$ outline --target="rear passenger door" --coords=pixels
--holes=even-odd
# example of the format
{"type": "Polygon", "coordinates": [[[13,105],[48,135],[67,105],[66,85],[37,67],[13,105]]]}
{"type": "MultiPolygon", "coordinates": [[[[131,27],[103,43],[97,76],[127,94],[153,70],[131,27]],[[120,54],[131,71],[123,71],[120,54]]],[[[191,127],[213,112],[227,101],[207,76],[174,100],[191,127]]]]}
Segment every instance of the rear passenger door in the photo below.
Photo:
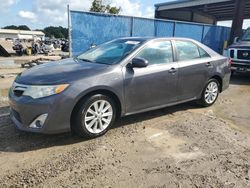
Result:
{"type": "Polygon", "coordinates": [[[196,44],[191,41],[187,40],[175,40],[174,43],[176,51],[178,64],[179,66],[179,73],[178,90],[177,88],[178,96],[178,100],[185,100],[194,99],[198,97],[202,91],[211,73],[213,66],[214,65],[210,64],[211,58],[208,53],[196,44]]]}

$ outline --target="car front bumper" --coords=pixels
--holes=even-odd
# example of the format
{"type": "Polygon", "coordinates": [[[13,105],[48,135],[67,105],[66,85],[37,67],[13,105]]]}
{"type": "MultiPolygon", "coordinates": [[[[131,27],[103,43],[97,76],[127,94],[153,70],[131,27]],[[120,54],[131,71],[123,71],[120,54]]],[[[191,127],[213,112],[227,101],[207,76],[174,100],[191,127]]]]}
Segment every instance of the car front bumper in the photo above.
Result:
{"type": "Polygon", "coordinates": [[[48,134],[60,133],[70,131],[70,120],[71,114],[73,107],[73,101],[63,93],[56,95],[39,99],[33,99],[27,96],[22,96],[18,97],[14,95],[11,91],[9,94],[10,114],[11,119],[18,129],[29,132],[34,132],[48,134]],[[34,126],[31,126],[39,117],[45,115],[47,115],[44,122],[42,126],[38,128],[34,128],[34,126]]]}
{"type": "Polygon", "coordinates": [[[231,70],[238,72],[250,72],[250,59],[249,62],[243,61],[237,61],[239,60],[235,61],[233,59],[231,66],[231,70]]]}

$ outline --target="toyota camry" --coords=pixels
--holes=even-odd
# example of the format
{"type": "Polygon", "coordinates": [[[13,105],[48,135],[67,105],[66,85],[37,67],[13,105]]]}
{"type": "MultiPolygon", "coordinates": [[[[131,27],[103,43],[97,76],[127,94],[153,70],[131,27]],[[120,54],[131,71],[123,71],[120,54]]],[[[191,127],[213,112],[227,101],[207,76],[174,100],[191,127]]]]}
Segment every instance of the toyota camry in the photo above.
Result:
{"type": "Polygon", "coordinates": [[[56,133],[72,131],[81,136],[92,138],[102,135],[110,129],[114,123],[116,118],[124,116],[157,109],[182,103],[189,101],[196,101],[203,106],[207,107],[215,103],[219,93],[228,88],[230,77],[230,63],[227,58],[220,55],[204,45],[194,40],[183,38],[134,38],[130,37],[113,40],[95,47],[73,58],[66,59],[37,66],[27,70],[18,75],[13,84],[10,90],[9,95],[11,118],[18,129],[31,132],[48,133],[56,133]]]}

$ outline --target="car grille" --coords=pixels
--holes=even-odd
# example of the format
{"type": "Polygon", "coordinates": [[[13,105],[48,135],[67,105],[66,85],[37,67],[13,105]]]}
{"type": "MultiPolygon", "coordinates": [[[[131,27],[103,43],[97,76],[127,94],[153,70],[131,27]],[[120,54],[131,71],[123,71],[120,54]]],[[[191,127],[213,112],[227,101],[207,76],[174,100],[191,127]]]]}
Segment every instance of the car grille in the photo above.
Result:
{"type": "Polygon", "coordinates": [[[11,109],[11,111],[12,115],[16,118],[15,119],[21,123],[22,123],[22,121],[19,113],[13,109],[11,109]]]}
{"type": "Polygon", "coordinates": [[[250,60],[250,50],[238,50],[237,54],[237,58],[240,59],[246,60],[250,60]]]}
{"type": "Polygon", "coordinates": [[[14,82],[12,88],[11,89],[14,95],[18,97],[22,96],[24,92],[27,88],[27,86],[25,85],[19,84],[14,82]]]}

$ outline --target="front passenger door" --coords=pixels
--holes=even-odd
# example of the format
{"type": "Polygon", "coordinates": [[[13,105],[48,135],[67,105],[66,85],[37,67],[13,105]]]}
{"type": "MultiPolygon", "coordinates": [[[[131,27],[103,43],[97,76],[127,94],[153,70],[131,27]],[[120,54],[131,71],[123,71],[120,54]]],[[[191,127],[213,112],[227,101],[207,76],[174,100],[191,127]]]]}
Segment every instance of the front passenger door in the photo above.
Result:
{"type": "Polygon", "coordinates": [[[153,41],[146,45],[136,56],[148,60],[149,64],[147,67],[141,68],[136,68],[124,67],[123,71],[124,75],[124,87],[126,106],[126,110],[127,114],[132,113],[143,111],[146,109],[156,107],[163,106],[171,102],[175,102],[177,98],[176,91],[178,76],[178,65],[173,59],[173,51],[171,41],[153,41]]]}

